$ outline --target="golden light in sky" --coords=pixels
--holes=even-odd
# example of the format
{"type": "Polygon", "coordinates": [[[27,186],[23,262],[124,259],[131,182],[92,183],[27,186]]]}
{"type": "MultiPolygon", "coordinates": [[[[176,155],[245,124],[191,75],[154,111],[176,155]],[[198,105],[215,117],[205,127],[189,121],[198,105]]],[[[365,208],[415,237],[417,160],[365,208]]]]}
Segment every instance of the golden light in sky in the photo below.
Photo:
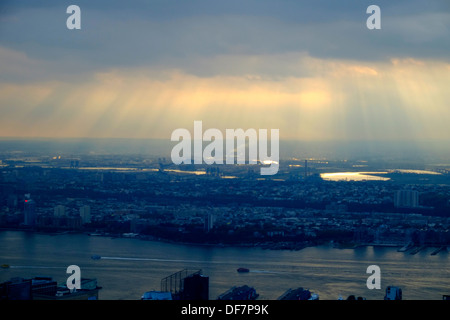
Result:
{"type": "MultiPolygon", "coordinates": [[[[178,70],[126,69],[116,69],[90,74],[87,79],[26,83],[0,83],[0,102],[12,115],[7,118],[2,116],[1,136],[117,137],[146,138],[165,138],[177,127],[191,127],[194,120],[202,119],[209,127],[280,128],[280,138],[310,140],[344,139],[361,138],[354,135],[356,130],[361,130],[361,134],[375,139],[408,138],[407,134],[414,138],[430,138],[449,137],[450,133],[445,120],[450,118],[448,103],[450,95],[446,84],[450,83],[449,64],[441,61],[393,60],[389,62],[364,64],[360,62],[312,59],[307,57],[309,77],[270,77],[266,75],[220,75],[201,77],[178,70]],[[22,112],[15,112],[18,107],[22,112]]],[[[266,57],[266,63],[274,64],[278,62],[274,57],[266,57]]]]}

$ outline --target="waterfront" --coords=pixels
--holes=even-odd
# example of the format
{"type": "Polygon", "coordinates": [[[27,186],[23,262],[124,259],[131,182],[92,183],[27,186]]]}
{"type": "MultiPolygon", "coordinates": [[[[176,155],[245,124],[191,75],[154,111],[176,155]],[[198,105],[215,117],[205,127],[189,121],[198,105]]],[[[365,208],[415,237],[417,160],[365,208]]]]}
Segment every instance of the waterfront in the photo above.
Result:
{"type": "Polygon", "coordinates": [[[440,300],[444,294],[450,294],[450,259],[448,253],[442,252],[433,256],[429,254],[435,249],[429,248],[414,255],[398,251],[393,247],[362,247],[354,249],[337,249],[326,246],[312,247],[297,251],[279,250],[264,250],[260,248],[220,247],[187,245],[123,238],[96,237],[78,234],[48,235],[16,231],[0,231],[0,264],[10,264],[10,269],[0,269],[0,281],[6,281],[13,277],[51,276],[59,282],[66,283],[66,267],[73,264],[80,266],[82,277],[97,278],[99,286],[103,287],[99,295],[100,299],[127,300],[138,300],[145,291],[159,290],[161,279],[173,273],[186,268],[195,271],[200,269],[209,277],[210,289],[209,296],[211,300],[231,287],[246,284],[255,288],[260,295],[259,299],[275,300],[289,288],[304,287],[319,295],[321,300],[336,300],[340,295],[345,299],[348,295],[362,296],[370,300],[383,300],[386,286],[391,285],[401,286],[404,300],[440,300]],[[370,290],[366,288],[367,266],[377,264],[381,269],[381,290],[370,290]],[[251,269],[249,273],[242,274],[235,271],[239,266],[251,269]],[[108,258],[97,260],[91,259],[92,254],[108,258]]]}
{"type": "Polygon", "coordinates": [[[322,173],[321,176],[324,180],[335,181],[343,181],[341,180],[347,181],[351,180],[352,181],[362,181],[367,180],[387,181],[390,179],[388,178],[382,177],[375,175],[378,174],[385,174],[388,172],[339,172],[335,173],[322,173]]]}

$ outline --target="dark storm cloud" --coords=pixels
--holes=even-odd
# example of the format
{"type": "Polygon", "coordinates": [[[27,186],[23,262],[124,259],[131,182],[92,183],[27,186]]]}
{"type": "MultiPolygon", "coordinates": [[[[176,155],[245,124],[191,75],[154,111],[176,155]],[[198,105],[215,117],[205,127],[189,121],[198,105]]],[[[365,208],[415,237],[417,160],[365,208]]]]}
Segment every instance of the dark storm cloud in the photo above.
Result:
{"type": "Polygon", "coordinates": [[[0,135],[9,136],[123,137],[164,138],[175,128],[188,126],[196,119],[203,119],[216,128],[265,127],[283,128],[283,137],[307,139],[396,139],[448,137],[449,63],[450,7],[447,0],[307,0],[158,0],[148,1],[64,0],[46,1],[24,0],[0,1],[0,135]],[[66,9],[71,3],[81,6],[81,30],[67,30],[66,25],[66,9]],[[373,4],[381,6],[382,30],[367,30],[367,7],[373,4]]]}
{"type": "MultiPolygon", "coordinates": [[[[25,53],[29,58],[51,62],[55,72],[88,72],[98,68],[148,66],[158,68],[180,68],[199,75],[230,70],[230,64],[222,69],[207,60],[220,55],[277,55],[295,52],[306,52],[313,57],[364,60],[379,60],[397,57],[436,58],[447,59],[450,46],[448,39],[450,32],[450,8],[447,1],[441,0],[426,1],[416,0],[387,1],[325,0],[290,1],[260,0],[239,1],[235,0],[219,1],[204,0],[178,1],[169,0],[149,1],[140,0],[130,1],[45,1],[20,0],[4,2],[0,8],[0,46],[25,53]],[[70,4],[80,5],[82,12],[82,30],[70,31],[64,26],[68,15],[65,11],[70,4]],[[369,31],[366,27],[366,8],[372,4],[380,5],[382,12],[382,30],[369,31]]],[[[50,66],[47,72],[53,73],[50,66]]]]}

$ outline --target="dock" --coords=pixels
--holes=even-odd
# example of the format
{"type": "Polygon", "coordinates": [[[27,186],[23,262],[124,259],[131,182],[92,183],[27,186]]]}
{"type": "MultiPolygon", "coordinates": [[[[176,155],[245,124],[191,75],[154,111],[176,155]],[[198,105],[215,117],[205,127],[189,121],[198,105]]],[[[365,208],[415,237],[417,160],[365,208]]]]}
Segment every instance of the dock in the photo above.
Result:
{"type": "Polygon", "coordinates": [[[431,254],[431,255],[435,255],[442,251],[447,251],[447,247],[446,246],[442,246],[434,250],[431,254]]]}
{"type": "Polygon", "coordinates": [[[419,246],[421,247],[417,247],[413,248],[411,252],[409,253],[412,255],[418,254],[417,253],[427,247],[425,246],[419,246]]]}
{"type": "Polygon", "coordinates": [[[295,289],[289,289],[283,294],[277,299],[279,300],[318,300],[318,295],[314,294],[312,294],[309,290],[303,289],[302,287],[295,289]]]}
{"type": "Polygon", "coordinates": [[[401,252],[405,252],[413,248],[414,246],[412,242],[411,242],[407,244],[401,248],[400,248],[396,251],[401,252]]]}
{"type": "Polygon", "coordinates": [[[242,285],[244,286],[237,287],[233,287],[219,296],[216,300],[253,300],[257,299],[259,295],[253,287],[250,287],[246,285],[242,285]]]}

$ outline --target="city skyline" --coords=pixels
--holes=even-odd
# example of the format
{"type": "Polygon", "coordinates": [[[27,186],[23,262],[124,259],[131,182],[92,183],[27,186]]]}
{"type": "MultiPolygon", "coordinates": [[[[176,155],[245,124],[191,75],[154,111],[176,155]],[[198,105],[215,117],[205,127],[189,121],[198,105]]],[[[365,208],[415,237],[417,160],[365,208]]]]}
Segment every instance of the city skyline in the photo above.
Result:
{"type": "Polygon", "coordinates": [[[270,300],[412,300],[450,300],[448,269],[450,246],[450,148],[450,90],[450,2],[446,0],[220,0],[134,0],[130,2],[115,0],[1,0],[0,5],[0,285],[0,300],[179,300],[169,307],[161,304],[162,311],[182,315],[245,314],[275,314],[287,308],[273,309],[270,300]],[[224,308],[195,307],[185,300],[200,300],[212,306],[212,300],[229,300],[224,308]],[[258,299],[257,304],[239,301],[258,299]]]}
{"type": "Polygon", "coordinates": [[[202,120],[206,126],[223,130],[227,128],[280,128],[280,139],[315,141],[399,141],[450,140],[450,130],[446,122],[450,116],[448,84],[450,80],[449,44],[447,40],[450,33],[450,6],[443,1],[375,1],[246,1],[208,2],[199,0],[186,2],[133,1],[132,5],[114,1],[80,1],[75,3],[50,1],[44,3],[8,1],[0,4],[0,104],[3,115],[0,120],[0,137],[116,138],[167,139],[169,145],[172,131],[178,128],[191,128],[193,121],[202,120]],[[76,3],[81,9],[81,30],[68,30],[66,26],[66,7],[76,3]],[[366,8],[373,3],[381,8],[381,30],[368,30],[366,8]]]}

